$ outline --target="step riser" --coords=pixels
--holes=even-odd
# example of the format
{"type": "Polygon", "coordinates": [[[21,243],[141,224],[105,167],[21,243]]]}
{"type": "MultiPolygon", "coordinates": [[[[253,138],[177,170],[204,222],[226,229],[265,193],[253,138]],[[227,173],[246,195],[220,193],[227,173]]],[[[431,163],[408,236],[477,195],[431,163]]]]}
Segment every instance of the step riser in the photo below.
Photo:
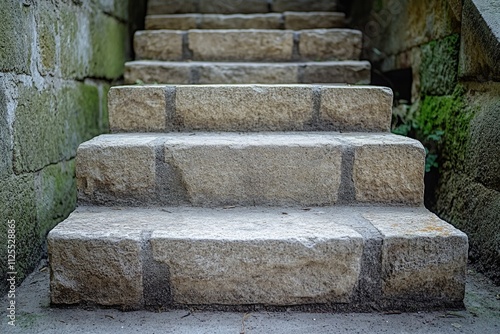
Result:
{"type": "Polygon", "coordinates": [[[210,86],[129,86],[115,87],[110,90],[108,99],[110,127],[113,132],[161,132],[178,130],[183,131],[195,130],[200,131],[303,131],[307,130],[378,131],[389,131],[392,107],[392,92],[388,89],[376,87],[329,86],[292,85],[288,86],[252,85],[210,86]]]}
{"type": "Polygon", "coordinates": [[[166,30],[140,31],[135,34],[134,47],[137,59],[143,59],[173,61],[188,60],[213,61],[284,61],[355,60],[360,58],[362,37],[359,31],[344,29],[320,29],[316,30],[287,31],[273,30],[202,30],[176,31],[166,30]]]}
{"type": "Polygon", "coordinates": [[[298,30],[309,29],[332,28],[341,28],[345,26],[345,15],[342,13],[303,13],[287,12],[283,14],[276,14],[272,13],[268,14],[234,15],[187,14],[183,15],[155,15],[146,17],[145,26],[147,30],[157,30],[161,29],[178,30],[201,29],[283,29],[298,30]]]}
{"type": "Polygon", "coordinates": [[[134,84],[138,82],[149,84],[159,83],[164,84],[299,84],[328,83],[363,84],[369,84],[371,76],[371,65],[367,62],[341,62],[307,63],[296,64],[290,63],[273,64],[223,63],[176,63],[139,61],[127,63],[125,70],[125,84],[134,84]]]}
{"type": "Polygon", "coordinates": [[[80,202],[100,205],[189,204],[196,206],[253,205],[268,205],[275,206],[288,205],[323,206],[344,203],[383,203],[419,205],[423,202],[423,181],[425,152],[419,142],[392,135],[344,135],[326,134],[321,136],[311,133],[246,135],[228,134],[216,136],[200,133],[195,135],[183,134],[161,135],[104,135],[81,145],[77,154],[77,182],[80,202]]]}
{"type": "Polygon", "coordinates": [[[321,208],[307,212],[296,209],[276,210],[265,209],[197,210],[190,208],[167,208],[163,210],[88,210],[74,213],[48,235],[51,272],[51,299],[53,304],[70,304],[87,303],[133,309],[196,305],[240,306],[253,305],[283,306],[330,303],[329,307],[340,310],[419,310],[436,307],[460,307],[464,294],[468,242],[466,236],[424,209],[382,208],[344,208],[321,208]]]}
{"type": "Polygon", "coordinates": [[[257,13],[293,11],[334,11],[336,8],[336,2],[332,0],[316,0],[312,1],[308,0],[274,0],[270,1],[266,0],[220,0],[216,1],[210,0],[148,0],[148,14],[168,14],[191,13],[219,13],[223,14],[253,13],[257,13]]]}

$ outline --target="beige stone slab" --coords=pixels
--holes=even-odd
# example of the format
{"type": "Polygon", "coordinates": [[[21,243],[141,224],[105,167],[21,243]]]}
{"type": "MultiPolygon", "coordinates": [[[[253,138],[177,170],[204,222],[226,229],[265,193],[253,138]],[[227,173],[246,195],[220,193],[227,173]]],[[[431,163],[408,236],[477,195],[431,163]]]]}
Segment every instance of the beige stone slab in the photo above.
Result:
{"type": "Polygon", "coordinates": [[[293,84],[298,83],[298,65],[287,63],[246,63],[216,63],[204,64],[199,67],[199,84],[293,84]]]}
{"type": "Polygon", "coordinates": [[[145,21],[145,28],[148,30],[159,30],[163,29],[180,30],[197,29],[197,22],[200,18],[200,15],[196,14],[177,14],[175,15],[150,15],[146,16],[145,21]]]}
{"type": "Polygon", "coordinates": [[[110,127],[111,131],[122,132],[143,131],[147,132],[162,131],[166,131],[166,109],[165,88],[162,86],[117,86],[111,88],[108,94],[108,107],[110,127]]]}
{"type": "Polygon", "coordinates": [[[193,60],[231,60],[244,61],[261,60],[286,61],[291,60],[293,47],[293,32],[289,31],[269,30],[190,30],[188,34],[189,42],[189,47],[193,54],[193,60]]]}
{"type": "Polygon", "coordinates": [[[118,224],[108,225],[107,215],[91,215],[83,216],[77,213],[73,214],[48,235],[48,251],[50,256],[51,281],[50,286],[52,303],[68,305],[90,303],[104,306],[121,307],[125,309],[139,309],[143,307],[143,282],[140,232],[118,224]],[[106,232],[89,225],[96,224],[104,224],[106,232]]]}
{"type": "Polygon", "coordinates": [[[384,239],[382,250],[382,289],[385,298],[417,300],[429,300],[462,301],[464,297],[468,246],[468,240],[466,235],[440,219],[430,212],[415,212],[397,215],[379,212],[363,214],[382,234],[384,239]]]}
{"type": "Polygon", "coordinates": [[[226,15],[202,15],[200,19],[200,24],[199,28],[204,29],[280,29],[282,24],[281,22],[282,16],[279,14],[267,13],[269,14],[252,14],[244,15],[240,14],[226,15]]]}
{"type": "Polygon", "coordinates": [[[191,13],[197,12],[197,4],[199,0],[148,0],[148,4],[147,11],[148,15],[163,14],[191,13]]]}
{"type": "Polygon", "coordinates": [[[153,30],[149,31],[139,31],[135,33],[134,40],[134,48],[137,59],[166,60],[181,60],[183,57],[183,34],[181,31],[161,30],[153,30]]]}
{"type": "Polygon", "coordinates": [[[321,89],[321,98],[320,117],[322,122],[334,124],[334,128],[346,131],[362,130],[367,131],[377,131],[381,132],[390,130],[393,99],[393,94],[391,89],[382,87],[377,87],[369,86],[365,87],[357,86],[345,86],[335,87],[323,86],[321,89]]]}
{"type": "Polygon", "coordinates": [[[300,32],[299,51],[301,59],[316,60],[358,60],[361,54],[362,42],[362,35],[360,31],[345,29],[316,29],[312,30],[304,30],[300,32]]]}
{"type": "Polygon", "coordinates": [[[154,259],[168,266],[170,274],[173,299],[176,304],[208,304],[239,305],[252,304],[285,305],[334,302],[343,303],[350,301],[360,273],[363,238],[352,229],[329,222],[300,221],[288,222],[277,215],[262,221],[249,221],[244,217],[228,221],[207,218],[198,224],[192,224],[176,227],[170,230],[154,231],[151,238],[154,259]]]}
{"type": "Polygon", "coordinates": [[[166,163],[176,168],[181,175],[190,202],[197,206],[242,205],[333,205],[337,200],[340,183],[342,152],[341,145],[335,138],[323,134],[303,133],[257,133],[249,134],[227,133],[214,135],[200,133],[192,136],[170,137],[165,141],[165,155],[166,163]]]}
{"type": "Polygon", "coordinates": [[[332,28],[341,28],[345,26],[345,13],[325,12],[284,12],[285,29],[298,30],[309,29],[332,28]]]}
{"type": "Polygon", "coordinates": [[[101,135],[80,145],[77,152],[76,161],[76,174],[79,200],[86,202],[97,202],[104,203],[122,198],[127,199],[135,199],[145,201],[154,194],[156,182],[155,177],[155,150],[154,141],[158,138],[152,135],[116,134],[114,135],[101,135]]]}
{"type": "Polygon", "coordinates": [[[337,4],[335,0],[272,0],[272,7],[273,11],[278,12],[293,11],[297,12],[320,11],[335,11],[337,4]]]}
{"type": "Polygon", "coordinates": [[[425,150],[420,142],[402,136],[377,134],[370,135],[358,134],[346,134],[343,138],[349,145],[353,145],[355,150],[353,172],[353,179],[355,190],[355,197],[357,202],[386,203],[393,203],[411,205],[419,205],[423,204],[424,184],[425,150]]]}
{"type": "Polygon", "coordinates": [[[139,61],[127,62],[125,65],[125,72],[124,74],[125,84],[187,84],[191,83],[191,73],[193,65],[189,62],[178,62],[152,61],[145,60],[143,61],[139,61]]]}
{"type": "Polygon", "coordinates": [[[198,130],[210,129],[217,131],[244,131],[250,129],[254,131],[274,131],[299,130],[304,129],[305,125],[312,121],[313,109],[313,91],[311,86],[283,85],[278,86],[262,85],[209,85],[205,86],[177,86],[176,91],[176,118],[183,128],[198,130]]]}
{"type": "Polygon", "coordinates": [[[222,14],[233,13],[263,13],[268,12],[268,0],[219,0],[215,1],[211,0],[199,0],[199,11],[203,13],[218,13],[222,14]]]}
{"type": "Polygon", "coordinates": [[[302,83],[335,83],[358,84],[369,84],[371,77],[371,66],[369,62],[365,61],[331,61],[327,62],[306,62],[302,72],[302,83]]]}

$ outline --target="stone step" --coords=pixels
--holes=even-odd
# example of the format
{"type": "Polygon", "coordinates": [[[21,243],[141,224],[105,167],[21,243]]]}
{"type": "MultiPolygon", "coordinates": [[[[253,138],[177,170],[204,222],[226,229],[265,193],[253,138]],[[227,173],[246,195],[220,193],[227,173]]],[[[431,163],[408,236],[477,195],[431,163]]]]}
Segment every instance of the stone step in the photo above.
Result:
{"type": "Polygon", "coordinates": [[[249,14],[233,14],[229,15],[213,14],[185,14],[153,15],[147,16],[145,22],[145,26],[147,30],[169,29],[174,30],[205,29],[284,29],[297,30],[308,29],[331,28],[340,28],[345,26],[345,14],[333,12],[287,12],[283,13],[249,14]]]}
{"type": "Polygon", "coordinates": [[[181,133],[159,134],[124,134],[102,135],[80,145],[76,159],[77,184],[80,202],[99,205],[188,205],[210,207],[229,205],[266,205],[273,206],[304,205],[321,206],[337,204],[380,203],[399,205],[422,205],[425,150],[417,140],[391,134],[383,134],[320,132],[264,132],[260,133],[181,133]]]}
{"type": "Polygon", "coordinates": [[[312,11],[335,11],[336,7],[336,0],[219,0],[215,1],[211,0],[148,0],[148,7],[147,11],[149,15],[158,14],[202,13],[238,14],[295,11],[309,12],[312,11]]]}
{"type": "Polygon", "coordinates": [[[176,86],[162,85],[113,86],[108,95],[108,109],[111,132],[155,132],[178,131],[293,131],[319,130],[381,132],[390,130],[392,106],[392,92],[389,88],[369,86],[313,85],[180,85],[176,86]]]}
{"type": "Polygon", "coordinates": [[[271,84],[324,83],[369,84],[371,76],[371,64],[366,61],[340,61],[318,62],[272,63],[187,62],[149,61],[133,61],[125,64],[125,84],[132,84],[140,83],[153,84],[271,84]]]}
{"type": "Polygon", "coordinates": [[[422,208],[378,207],[278,208],[242,208],[208,209],[181,207],[119,209],[80,207],[49,233],[48,241],[51,275],[51,302],[56,305],[89,304],[126,309],[188,307],[192,305],[227,310],[251,309],[257,305],[273,310],[306,305],[308,310],[365,311],[383,310],[416,311],[443,308],[463,307],[468,243],[466,235],[422,208]]]}
{"type": "Polygon", "coordinates": [[[176,30],[148,30],[136,32],[134,39],[134,48],[137,60],[162,60],[173,61],[188,60],[211,61],[295,61],[358,60],[361,54],[362,35],[360,31],[348,29],[318,29],[293,31],[289,30],[257,30],[253,29],[245,30],[232,29],[226,30],[195,30],[186,31],[176,30]]]}

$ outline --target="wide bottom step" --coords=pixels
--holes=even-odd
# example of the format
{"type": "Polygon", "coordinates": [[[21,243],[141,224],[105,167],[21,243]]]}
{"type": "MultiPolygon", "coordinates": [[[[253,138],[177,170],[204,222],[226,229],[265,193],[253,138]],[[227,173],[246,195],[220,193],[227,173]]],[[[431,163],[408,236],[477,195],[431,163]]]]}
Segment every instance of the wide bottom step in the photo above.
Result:
{"type": "Polygon", "coordinates": [[[461,306],[464,292],[468,242],[467,236],[422,208],[376,207],[278,208],[242,208],[230,207],[218,209],[190,208],[186,207],[174,208],[128,209],[85,207],[79,209],[50,233],[48,237],[51,272],[51,299],[53,304],[79,304],[86,303],[132,309],[201,305],[206,307],[234,309],[260,306],[274,308],[304,305],[319,305],[335,310],[411,310],[461,306]]]}

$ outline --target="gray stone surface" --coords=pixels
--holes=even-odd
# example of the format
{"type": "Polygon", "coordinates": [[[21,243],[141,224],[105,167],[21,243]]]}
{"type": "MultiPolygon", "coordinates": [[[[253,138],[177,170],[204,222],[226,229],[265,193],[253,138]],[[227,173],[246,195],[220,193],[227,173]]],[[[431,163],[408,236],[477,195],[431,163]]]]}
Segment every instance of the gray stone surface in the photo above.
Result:
{"type": "Polygon", "coordinates": [[[174,60],[179,60],[183,59],[183,33],[180,31],[158,30],[153,30],[149,31],[139,31],[135,33],[134,40],[134,48],[137,59],[174,60]]]}
{"type": "MultiPolygon", "coordinates": [[[[319,130],[364,131],[388,131],[390,124],[392,93],[389,89],[380,87],[344,86],[282,85],[260,85],[185,85],[173,86],[155,85],[133,86],[118,86],[111,89],[109,96],[110,127],[115,132],[188,130],[215,131],[256,131],[319,130]]],[[[198,73],[205,75],[203,67],[195,65],[200,69],[198,73]]]]}
{"type": "Polygon", "coordinates": [[[308,83],[332,83],[365,84],[370,83],[370,63],[365,61],[304,62],[284,63],[256,63],[246,62],[242,63],[228,62],[174,62],[152,61],[135,61],[126,63],[125,72],[125,84],[141,83],[152,84],[156,83],[171,84],[281,84],[308,83]]]}
{"type": "Polygon", "coordinates": [[[270,30],[191,30],[188,32],[189,48],[192,53],[192,60],[231,60],[244,61],[263,60],[284,61],[292,59],[293,41],[293,32],[288,31],[270,30]]]}
{"type": "Polygon", "coordinates": [[[361,54],[362,42],[362,36],[361,31],[345,29],[315,29],[313,30],[305,30],[300,32],[299,50],[300,58],[310,60],[358,60],[361,54]]]}
{"type": "Polygon", "coordinates": [[[423,208],[373,207],[337,207],[323,208],[266,208],[262,207],[205,209],[188,207],[172,207],[121,209],[81,207],[49,234],[52,299],[56,304],[91,303],[128,309],[142,308],[146,305],[165,307],[199,304],[231,307],[258,304],[281,306],[330,303],[327,307],[348,310],[377,309],[386,310],[460,305],[464,287],[467,237],[423,208]],[[361,279],[362,266],[380,266],[384,269],[371,271],[375,282],[379,281],[384,293],[380,296],[375,288],[367,296],[356,289],[361,279]],[[152,304],[146,291],[156,291],[167,296],[161,304],[152,304]],[[377,256],[377,250],[368,250],[366,245],[378,238],[384,239],[378,247],[384,256],[377,256]],[[118,284],[116,278],[105,272],[104,268],[123,277],[118,284]],[[158,280],[148,281],[144,275],[157,274],[158,280]],[[380,234],[365,232],[369,230],[379,230],[380,234]],[[67,261],[78,256],[78,261],[67,261]],[[361,261],[364,256],[370,261],[361,261]]]}
{"type": "Polygon", "coordinates": [[[345,26],[345,13],[325,12],[284,12],[284,19],[285,23],[284,25],[285,29],[299,30],[306,29],[335,28],[340,28],[345,26]]]}
{"type": "Polygon", "coordinates": [[[197,12],[198,6],[198,0],[148,0],[147,14],[151,15],[166,14],[189,13],[197,12]]]}

